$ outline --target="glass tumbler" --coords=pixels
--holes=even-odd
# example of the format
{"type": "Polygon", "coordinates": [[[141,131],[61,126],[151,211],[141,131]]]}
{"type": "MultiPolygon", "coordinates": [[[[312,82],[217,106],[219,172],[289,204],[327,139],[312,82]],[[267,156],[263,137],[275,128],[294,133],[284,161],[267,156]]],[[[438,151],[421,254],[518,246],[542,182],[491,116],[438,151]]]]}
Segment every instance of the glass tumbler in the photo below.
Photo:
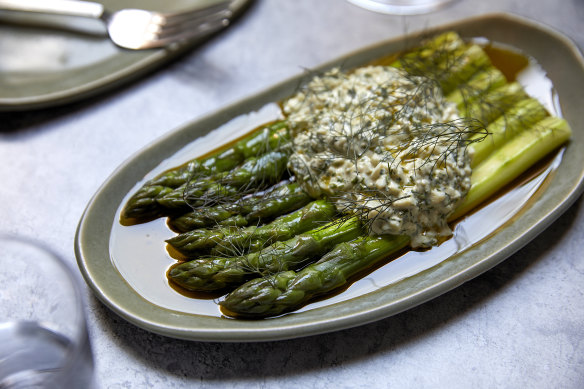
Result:
{"type": "Polygon", "coordinates": [[[93,388],[93,362],[85,318],[83,301],[78,282],[71,270],[59,257],[41,245],[18,237],[0,235],[0,388],[93,388]]]}
{"type": "Polygon", "coordinates": [[[456,0],[347,0],[356,5],[369,10],[382,13],[398,15],[410,15],[427,13],[435,11],[456,0]]]}

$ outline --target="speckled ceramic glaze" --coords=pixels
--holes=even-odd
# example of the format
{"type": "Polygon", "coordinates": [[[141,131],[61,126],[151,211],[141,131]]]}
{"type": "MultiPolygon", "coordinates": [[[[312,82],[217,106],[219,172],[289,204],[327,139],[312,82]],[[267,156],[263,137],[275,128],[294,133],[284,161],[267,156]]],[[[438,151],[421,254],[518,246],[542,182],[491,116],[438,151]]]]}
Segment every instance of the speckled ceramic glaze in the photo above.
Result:
{"type": "Polygon", "coordinates": [[[119,315],[138,326],[156,333],[183,339],[217,341],[256,341],[292,338],[327,332],[359,325],[393,315],[440,295],[473,278],[501,262],[536,236],[561,214],[583,192],[584,154],[580,152],[584,142],[584,128],[580,119],[580,105],[584,98],[584,60],[575,45],[565,37],[539,24],[512,16],[495,14],[463,21],[434,30],[382,43],[323,65],[317,71],[341,64],[345,67],[358,66],[388,53],[396,52],[416,44],[422,37],[446,30],[455,30],[465,37],[484,37],[492,41],[508,44],[535,58],[546,71],[557,91],[563,115],[571,124],[574,132],[572,141],[565,149],[558,166],[532,198],[524,207],[498,229],[466,249],[423,271],[369,293],[342,301],[267,320],[255,321],[241,321],[182,312],[153,304],[136,292],[117,270],[111,261],[110,236],[119,206],[130,190],[152,170],[187,144],[229,120],[291,95],[301,79],[301,75],[172,132],[132,157],[111,176],[90,202],[79,224],[76,240],[76,252],[79,266],[86,280],[98,298],[119,315]]]}

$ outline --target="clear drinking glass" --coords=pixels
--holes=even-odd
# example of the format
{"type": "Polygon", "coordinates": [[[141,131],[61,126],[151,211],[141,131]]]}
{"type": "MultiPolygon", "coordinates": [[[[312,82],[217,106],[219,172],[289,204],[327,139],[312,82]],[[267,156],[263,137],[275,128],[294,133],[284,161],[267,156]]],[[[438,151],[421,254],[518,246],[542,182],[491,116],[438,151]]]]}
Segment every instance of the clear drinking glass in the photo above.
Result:
{"type": "Polygon", "coordinates": [[[93,362],[87,330],[83,301],[78,282],[69,268],[58,256],[40,245],[22,238],[0,235],[0,388],[93,388],[93,362]]]}
{"type": "Polygon", "coordinates": [[[388,14],[403,15],[421,14],[435,11],[444,6],[457,0],[347,0],[350,2],[361,7],[369,10],[388,14]]]}

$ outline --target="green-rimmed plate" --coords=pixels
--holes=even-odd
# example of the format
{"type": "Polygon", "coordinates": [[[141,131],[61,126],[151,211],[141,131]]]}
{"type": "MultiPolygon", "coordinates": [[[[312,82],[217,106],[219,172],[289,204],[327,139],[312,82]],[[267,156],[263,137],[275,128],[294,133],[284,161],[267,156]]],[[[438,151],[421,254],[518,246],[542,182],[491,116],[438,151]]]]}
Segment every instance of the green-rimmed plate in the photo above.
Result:
{"type": "Polygon", "coordinates": [[[584,100],[584,59],[575,45],[564,36],[540,24],[513,16],[496,14],[465,20],[414,36],[403,37],[373,46],[323,65],[317,71],[335,66],[354,67],[417,43],[421,37],[447,30],[456,30],[464,37],[479,37],[511,46],[536,59],[555,87],[550,99],[573,127],[573,138],[569,145],[556,154],[544,170],[534,177],[525,180],[485,207],[469,216],[457,225],[454,237],[441,246],[422,253],[411,252],[373,271],[341,293],[308,305],[299,311],[276,318],[254,321],[223,318],[214,301],[194,299],[175,292],[167,284],[164,272],[173,261],[164,251],[163,239],[173,235],[160,220],[138,226],[122,227],[118,221],[120,208],[130,194],[146,179],[169,167],[176,165],[218,145],[217,140],[225,141],[279,114],[274,103],[292,94],[304,75],[294,78],[174,131],[133,156],[108,179],[90,202],[79,224],[76,240],[76,252],[79,266],[87,282],[101,301],[129,322],[156,333],[183,339],[215,341],[257,341],[283,339],[317,334],[359,325],[396,314],[442,294],[475,277],[504,260],[535,237],[571,205],[582,192],[584,176],[584,154],[578,151],[584,146],[584,126],[580,120],[580,102],[584,100]],[[208,137],[209,129],[216,129],[208,137]]]}
{"type": "MultiPolygon", "coordinates": [[[[161,49],[135,51],[118,48],[106,36],[104,27],[99,21],[85,20],[77,18],[26,14],[0,11],[0,111],[11,111],[41,108],[72,102],[110,89],[143,75],[177,56],[207,38],[203,37],[161,49]]],[[[217,0],[172,0],[166,1],[102,0],[108,12],[126,8],[142,8],[165,12],[172,12],[200,7],[217,0]]],[[[233,0],[231,6],[235,18],[243,11],[249,0],[233,0]]]]}

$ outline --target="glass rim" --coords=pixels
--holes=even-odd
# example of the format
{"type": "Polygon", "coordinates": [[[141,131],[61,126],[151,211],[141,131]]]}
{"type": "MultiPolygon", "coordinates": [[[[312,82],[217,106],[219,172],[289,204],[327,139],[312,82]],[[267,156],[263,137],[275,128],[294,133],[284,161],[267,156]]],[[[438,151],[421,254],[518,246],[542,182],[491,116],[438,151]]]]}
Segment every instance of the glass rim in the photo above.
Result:
{"type": "Polygon", "coordinates": [[[459,0],[347,0],[351,3],[362,8],[372,11],[380,13],[396,15],[412,15],[423,14],[435,11],[445,6],[459,0]]]}

